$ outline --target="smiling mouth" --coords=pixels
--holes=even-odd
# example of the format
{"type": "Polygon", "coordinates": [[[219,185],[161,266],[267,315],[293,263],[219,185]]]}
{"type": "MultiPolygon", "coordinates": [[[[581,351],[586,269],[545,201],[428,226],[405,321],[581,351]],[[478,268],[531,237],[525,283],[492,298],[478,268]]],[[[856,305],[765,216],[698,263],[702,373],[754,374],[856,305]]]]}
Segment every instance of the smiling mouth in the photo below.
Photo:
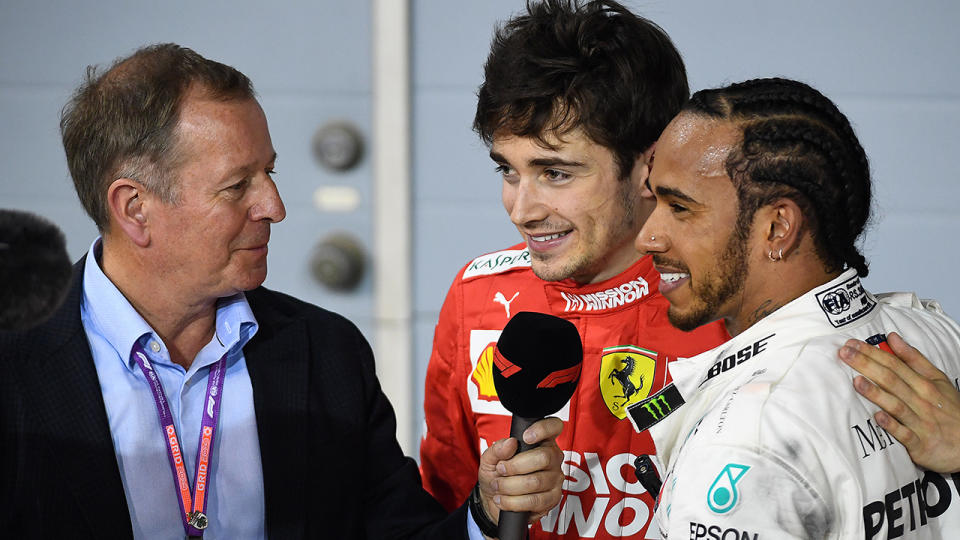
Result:
{"type": "Polygon", "coordinates": [[[533,235],[529,235],[530,239],[536,242],[544,242],[553,240],[569,235],[570,231],[555,233],[544,235],[535,236],[533,235]]]}
{"type": "Polygon", "coordinates": [[[673,273],[660,273],[661,281],[670,284],[675,283],[685,278],[689,278],[690,274],[686,273],[675,272],[673,273]]]}

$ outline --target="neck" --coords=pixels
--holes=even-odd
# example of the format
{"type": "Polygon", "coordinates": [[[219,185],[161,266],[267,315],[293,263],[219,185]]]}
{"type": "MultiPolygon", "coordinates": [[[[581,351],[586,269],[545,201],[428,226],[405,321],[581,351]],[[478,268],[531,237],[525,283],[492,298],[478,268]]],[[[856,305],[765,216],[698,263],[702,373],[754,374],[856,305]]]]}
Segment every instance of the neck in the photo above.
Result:
{"type": "Polygon", "coordinates": [[[795,253],[788,258],[777,262],[767,261],[755,264],[746,280],[740,306],[732,315],[724,317],[727,330],[732,337],[738,335],[788,303],[815,288],[830,281],[839,275],[840,271],[826,271],[822,262],[812,251],[808,253],[795,253]]]}
{"type": "Polygon", "coordinates": [[[111,244],[104,237],[101,266],[104,273],[164,342],[174,363],[188,369],[199,352],[213,337],[216,323],[216,299],[198,299],[181,297],[178,288],[162,281],[163,276],[151,271],[139,253],[134,250],[111,244]]]}

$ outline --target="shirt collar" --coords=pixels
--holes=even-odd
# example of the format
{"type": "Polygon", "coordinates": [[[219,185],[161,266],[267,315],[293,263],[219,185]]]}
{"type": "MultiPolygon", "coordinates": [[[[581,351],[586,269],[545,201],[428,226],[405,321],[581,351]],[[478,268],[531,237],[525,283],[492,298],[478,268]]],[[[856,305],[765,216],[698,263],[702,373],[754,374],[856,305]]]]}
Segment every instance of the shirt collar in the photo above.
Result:
{"type": "MultiPolygon", "coordinates": [[[[102,254],[102,237],[98,237],[91,245],[85,262],[83,280],[83,295],[80,307],[96,331],[113,347],[128,369],[133,370],[137,365],[130,357],[134,342],[141,340],[144,346],[146,340],[154,340],[163,347],[161,339],[105,274],[98,261],[102,254]]],[[[228,297],[220,298],[217,303],[216,332],[211,344],[215,343],[225,351],[243,347],[251,339],[258,329],[258,324],[244,294],[241,292],[228,297]]]]}
{"type": "Polygon", "coordinates": [[[870,313],[876,305],[876,299],[864,289],[855,269],[847,269],[834,279],[817,287],[792,300],[723,345],[693,357],[672,362],[669,367],[670,375],[683,396],[688,397],[711,379],[726,380],[720,373],[739,373],[755,365],[749,359],[770,348],[780,348],[796,340],[808,339],[810,335],[828,333],[837,328],[851,324],[870,313]],[[724,364],[722,360],[731,356],[735,358],[724,364]],[[729,364],[731,369],[724,369],[729,364]]]}
{"type": "Polygon", "coordinates": [[[629,309],[636,303],[652,297],[658,291],[660,278],[654,267],[650,256],[643,256],[622,272],[601,282],[587,285],[577,284],[572,278],[556,282],[543,282],[544,289],[552,311],[560,313],[600,314],[629,309]]]}

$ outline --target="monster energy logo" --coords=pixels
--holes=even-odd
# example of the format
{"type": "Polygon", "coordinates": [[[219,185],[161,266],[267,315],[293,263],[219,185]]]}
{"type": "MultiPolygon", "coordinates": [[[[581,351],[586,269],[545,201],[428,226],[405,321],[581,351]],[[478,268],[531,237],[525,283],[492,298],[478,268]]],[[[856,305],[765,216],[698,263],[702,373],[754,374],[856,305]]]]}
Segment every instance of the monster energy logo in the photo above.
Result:
{"type": "Polygon", "coordinates": [[[642,404],[643,408],[656,420],[660,420],[666,413],[671,411],[672,409],[666,399],[666,395],[660,394],[653,397],[651,401],[642,404]],[[655,407],[656,412],[653,411],[655,407]],[[663,411],[665,407],[666,411],[663,411]]]}
{"type": "Polygon", "coordinates": [[[638,432],[642,432],[665,418],[675,409],[683,404],[684,400],[675,386],[671,383],[658,393],[628,407],[628,413],[638,432]]]}

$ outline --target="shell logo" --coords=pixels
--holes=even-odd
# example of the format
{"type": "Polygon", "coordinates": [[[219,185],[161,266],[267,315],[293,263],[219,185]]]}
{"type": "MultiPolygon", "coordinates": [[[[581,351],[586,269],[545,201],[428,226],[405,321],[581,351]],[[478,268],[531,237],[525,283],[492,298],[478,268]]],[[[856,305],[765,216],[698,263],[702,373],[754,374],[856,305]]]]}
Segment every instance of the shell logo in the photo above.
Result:
{"type": "Polygon", "coordinates": [[[478,359],[470,380],[474,383],[477,388],[479,398],[488,401],[499,401],[493,378],[493,365],[496,343],[491,341],[483,350],[478,359]]]}

